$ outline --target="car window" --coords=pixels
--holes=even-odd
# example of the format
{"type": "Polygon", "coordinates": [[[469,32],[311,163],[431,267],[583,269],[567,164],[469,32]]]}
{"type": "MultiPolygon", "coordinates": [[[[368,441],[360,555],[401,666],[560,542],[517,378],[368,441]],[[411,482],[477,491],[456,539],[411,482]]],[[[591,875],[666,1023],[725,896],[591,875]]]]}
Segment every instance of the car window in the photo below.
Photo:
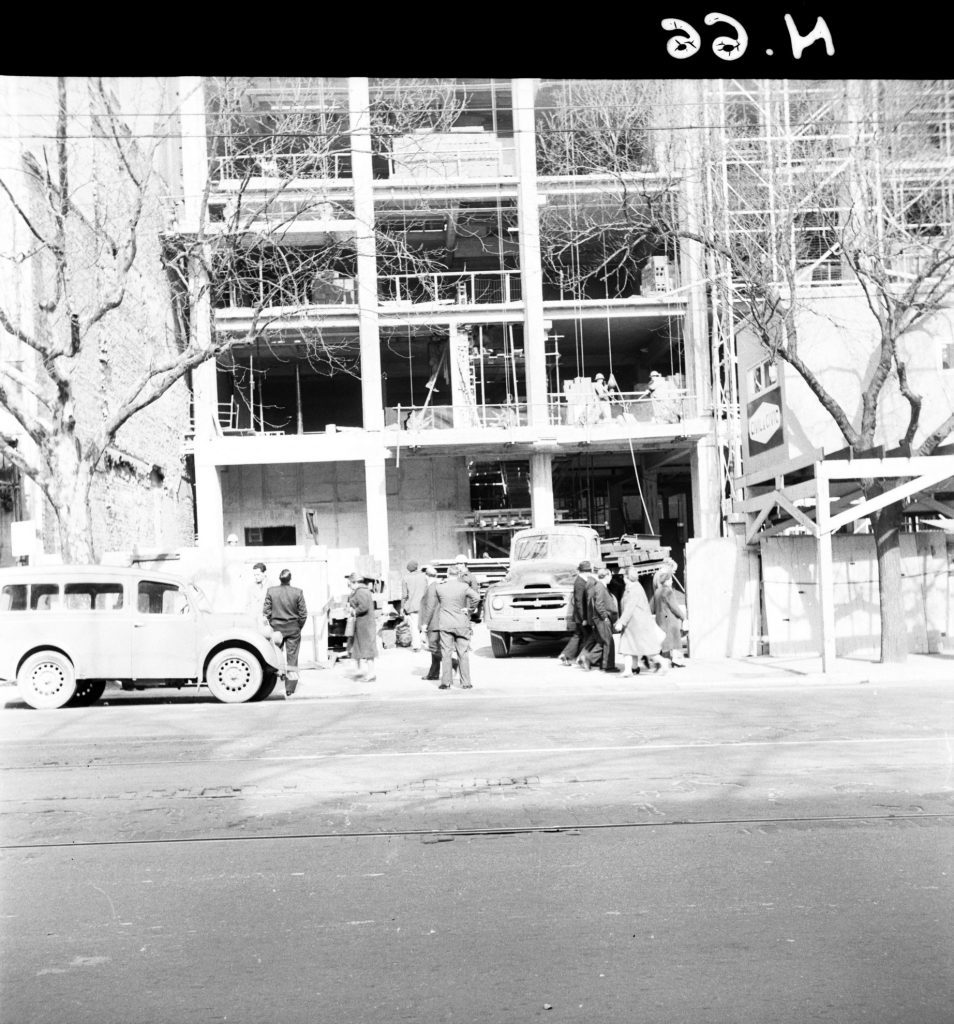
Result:
{"type": "Polygon", "coordinates": [[[58,584],[36,583],[30,587],[30,610],[43,611],[55,610],[61,608],[60,589],[58,584]]]}
{"type": "Polygon", "coordinates": [[[78,583],[66,584],[64,588],[65,605],[68,610],[82,610],[109,611],[121,609],[123,605],[123,584],[118,582],[84,582],[78,583]]]}
{"type": "Polygon", "coordinates": [[[145,614],[179,614],[186,610],[188,603],[184,594],[177,585],[161,582],[144,580],[139,582],[138,591],[138,611],[145,614]]]}
{"type": "Polygon", "coordinates": [[[0,592],[0,611],[22,611],[27,609],[27,584],[9,584],[4,586],[0,592]]]}

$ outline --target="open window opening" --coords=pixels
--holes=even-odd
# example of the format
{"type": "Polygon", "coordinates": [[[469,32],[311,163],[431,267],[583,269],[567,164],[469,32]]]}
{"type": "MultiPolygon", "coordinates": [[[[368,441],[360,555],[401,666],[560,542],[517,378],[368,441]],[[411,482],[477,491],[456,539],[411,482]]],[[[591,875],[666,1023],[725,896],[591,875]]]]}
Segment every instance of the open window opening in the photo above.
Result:
{"type": "Polygon", "coordinates": [[[363,424],[359,347],[357,335],[335,335],[313,332],[309,337],[257,344],[251,348],[232,350],[217,363],[218,415],[220,427],[226,433],[252,434],[256,433],[297,434],[327,431],[333,428],[361,428],[363,424]]]}
{"type": "Polygon", "coordinates": [[[379,301],[389,304],[432,303],[441,305],[504,304],[520,301],[522,297],[518,262],[517,215],[514,201],[462,201],[449,204],[431,204],[416,208],[394,209],[382,216],[379,225],[379,301]]]}
{"type": "Polygon", "coordinates": [[[549,322],[546,344],[547,383],[551,422],[572,425],[618,419],[631,422],[675,423],[691,416],[695,400],[686,390],[683,320],[677,317],[655,316],[636,319],[603,317],[558,319],[549,322]]]}
{"type": "Polygon", "coordinates": [[[354,304],[356,300],[356,260],[352,240],[343,243],[331,241],[324,245],[278,246],[265,242],[219,250],[213,257],[213,276],[212,305],[218,309],[306,308],[318,305],[354,304]]]}

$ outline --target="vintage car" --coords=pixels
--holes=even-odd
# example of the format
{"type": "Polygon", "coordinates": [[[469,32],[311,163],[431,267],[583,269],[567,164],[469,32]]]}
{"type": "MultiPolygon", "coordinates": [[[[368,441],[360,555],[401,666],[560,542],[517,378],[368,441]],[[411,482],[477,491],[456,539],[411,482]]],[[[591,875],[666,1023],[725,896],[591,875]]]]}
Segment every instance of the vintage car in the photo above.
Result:
{"type": "Polygon", "coordinates": [[[110,680],[120,681],[125,688],[196,685],[205,682],[219,702],[238,703],[269,696],[279,679],[280,659],[277,649],[245,613],[214,613],[201,589],[183,579],[137,567],[63,565],[0,569],[0,679],[15,680],[24,702],[37,709],[97,702],[110,680]]]}

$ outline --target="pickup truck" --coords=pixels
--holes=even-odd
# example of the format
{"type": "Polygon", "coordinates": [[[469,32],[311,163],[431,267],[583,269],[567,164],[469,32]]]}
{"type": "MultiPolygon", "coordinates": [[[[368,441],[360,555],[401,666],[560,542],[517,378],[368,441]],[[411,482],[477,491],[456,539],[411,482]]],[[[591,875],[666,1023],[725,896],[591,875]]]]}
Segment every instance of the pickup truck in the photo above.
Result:
{"type": "Polygon", "coordinates": [[[572,590],[579,563],[587,559],[595,569],[604,566],[615,572],[635,564],[640,573],[651,574],[668,562],[670,549],[659,544],[658,536],[632,535],[606,540],[590,527],[568,525],[522,530],[513,535],[509,570],[504,579],[488,588],[484,599],[483,618],[490,632],[492,652],[496,658],[509,657],[512,644],[541,639],[557,639],[572,632],[572,590]]]}

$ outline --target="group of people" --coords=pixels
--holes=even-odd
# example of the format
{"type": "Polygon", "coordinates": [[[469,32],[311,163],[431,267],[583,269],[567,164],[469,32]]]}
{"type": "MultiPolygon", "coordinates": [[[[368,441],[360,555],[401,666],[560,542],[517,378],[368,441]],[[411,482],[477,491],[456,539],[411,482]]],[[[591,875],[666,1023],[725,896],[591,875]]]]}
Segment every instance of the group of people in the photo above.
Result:
{"type": "MultiPolygon", "coordinates": [[[[635,566],[625,569],[625,588],[619,600],[610,590],[611,572],[604,567],[594,570],[590,561],[581,561],[574,583],[572,601],[573,635],[559,656],[562,665],[616,672],[616,634],[625,677],[640,673],[642,666],[655,672],[682,666],[682,633],[687,627],[685,604],[674,591],[672,570],[666,566],[654,573],[652,602],[648,601],[635,566]]],[[[461,689],[472,689],[469,654],[473,630],[472,614],[481,598],[464,555],[459,555],[442,581],[434,565],[421,566],[415,561],[408,562],[402,584],[402,612],[410,630],[412,651],[428,650],[432,661],[425,679],[439,681],[439,689],[450,689],[456,677],[461,689]]],[[[286,696],[294,694],[298,684],[298,653],[308,610],[302,590],[291,585],[291,571],[283,569],[277,586],[267,586],[265,563],[255,563],[247,608],[262,624],[286,656],[286,696]]],[[[352,572],[346,578],[349,586],[347,636],[357,678],[375,680],[378,651],[378,624],[373,593],[365,577],[352,572]]]]}
{"type": "Polygon", "coordinates": [[[687,626],[685,604],[674,591],[672,570],[666,566],[654,574],[652,605],[648,600],[635,566],[628,567],[624,573],[625,587],[619,601],[609,588],[612,575],[606,567],[595,570],[588,560],[579,563],[572,599],[573,635],[559,656],[561,664],[590,670],[598,667],[606,672],[617,672],[615,634],[619,635],[618,653],[623,657],[623,676],[638,674],[643,667],[655,672],[666,671],[670,662],[675,667],[683,667],[681,633],[687,626]]]}
{"type": "Polygon", "coordinates": [[[472,613],[479,604],[480,595],[467,566],[465,556],[459,555],[449,569],[446,578],[441,582],[436,568],[430,564],[421,568],[416,561],[408,561],[402,584],[402,611],[411,631],[411,648],[417,652],[426,644],[431,656],[431,665],[425,679],[439,680],[439,689],[450,689],[457,671],[461,689],[472,689],[469,661],[469,653],[473,630],[472,613]]]}

